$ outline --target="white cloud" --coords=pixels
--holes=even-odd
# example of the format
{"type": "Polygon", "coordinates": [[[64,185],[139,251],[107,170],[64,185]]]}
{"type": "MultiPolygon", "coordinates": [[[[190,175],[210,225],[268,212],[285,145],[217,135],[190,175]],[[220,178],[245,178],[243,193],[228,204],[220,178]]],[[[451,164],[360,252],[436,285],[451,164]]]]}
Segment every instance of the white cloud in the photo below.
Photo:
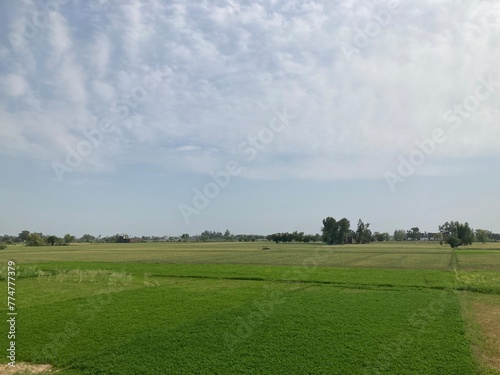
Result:
{"type": "Polygon", "coordinates": [[[112,102],[116,97],[116,93],[114,87],[109,84],[109,83],[101,81],[95,80],[92,83],[93,94],[94,93],[95,94],[97,99],[107,102],[112,102]]]}
{"type": "Polygon", "coordinates": [[[73,42],[70,35],[70,31],[68,27],[67,20],[58,12],[52,14],[49,26],[49,40],[51,48],[51,55],[48,61],[49,68],[57,67],[73,48],[73,42]]]}
{"type": "Polygon", "coordinates": [[[60,91],[58,94],[62,97],[68,99],[77,105],[85,105],[87,100],[86,81],[86,76],[83,68],[70,59],[65,59],[63,63],[58,67],[57,72],[59,76],[57,80],[57,86],[56,90],[60,91]]]}
{"type": "Polygon", "coordinates": [[[197,151],[201,150],[201,147],[197,146],[187,145],[185,146],[181,146],[176,148],[177,151],[186,152],[197,151]]]}
{"type": "Polygon", "coordinates": [[[95,73],[98,77],[102,77],[107,73],[111,59],[112,49],[112,45],[107,35],[101,33],[96,35],[90,43],[90,47],[88,53],[87,59],[90,66],[95,69],[95,73]]]}
{"type": "Polygon", "coordinates": [[[5,95],[13,97],[17,97],[22,96],[28,93],[30,89],[29,84],[24,77],[17,74],[10,73],[6,75],[0,76],[0,86],[2,90],[5,95]]]}

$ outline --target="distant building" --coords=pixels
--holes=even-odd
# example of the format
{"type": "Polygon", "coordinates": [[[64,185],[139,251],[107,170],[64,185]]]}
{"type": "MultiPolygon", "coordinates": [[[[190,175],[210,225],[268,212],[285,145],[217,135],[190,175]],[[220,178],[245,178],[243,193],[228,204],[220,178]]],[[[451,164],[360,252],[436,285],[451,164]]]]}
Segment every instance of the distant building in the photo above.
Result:
{"type": "Polygon", "coordinates": [[[425,241],[434,241],[437,233],[428,232],[424,232],[421,239],[425,241]]]}
{"type": "Polygon", "coordinates": [[[127,236],[129,235],[121,235],[123,236],[118,236],[117,241],[117,243],[130,243],[131,241],[129,237],[127,236]]]}

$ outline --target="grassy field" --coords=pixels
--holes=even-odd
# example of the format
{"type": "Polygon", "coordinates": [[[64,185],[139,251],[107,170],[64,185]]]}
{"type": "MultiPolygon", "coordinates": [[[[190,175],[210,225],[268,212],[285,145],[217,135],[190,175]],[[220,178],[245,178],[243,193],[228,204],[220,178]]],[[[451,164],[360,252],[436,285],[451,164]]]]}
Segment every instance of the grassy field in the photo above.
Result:
{"type": "MultiPolygon", "coordinates": [[[[262,250],[262,243],[149,243],[145,244],[81,244],[64,247],[31,248],[16,246],[0,251],[0,293],[7,297],[6,266],[8,260],[15,260],[18,272],[16,286],[17,330],[16,334],[17,360],[37,364],[51,364],[61,374],[431,374],[500,374],[499,316],[500,312],[500,245],[488,244],[455,251],[435,243],[384,243],[338,246],[286,244],[269,244],[270,250],[262,250]]],[[[0,342],[4,353],[9,346],[3,333],[0,342]]],[[[5,304],[0,311],[6,318],[5,304]]]]}
{"type": "Polygon", "coordinates": [[[270,250],[262,251],[262,243],[231,243],[155,243],[123,244],[76,244],[68,247],[40,248],[22,248],[22,252],[15,248],[2,253],[2,257],[10,252],[22,263],[61,261],[143,262],[154,263],[211,264],[249,264],[272,265],[302,265],[307,258],[315,256],[322,259],[317,266],[326,267],[349,267],[423,269],[449,269],[450,252],[449,248],[433,244],[413,244],[383,243],[368,245],[347,245],[340,247],[332,247],[297,244],[269,244],[270,250]]]}

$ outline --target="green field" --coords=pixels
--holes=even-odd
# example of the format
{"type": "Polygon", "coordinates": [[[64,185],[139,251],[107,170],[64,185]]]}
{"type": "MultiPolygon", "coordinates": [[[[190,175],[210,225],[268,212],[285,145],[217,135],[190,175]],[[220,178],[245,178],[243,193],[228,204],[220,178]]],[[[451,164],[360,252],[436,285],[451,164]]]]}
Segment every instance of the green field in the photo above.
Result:
{"type": "MultiPolygon", "coordinates": [[[[262,250],[263,243],[155,243],[133,244],[75,244],[70,246],[34,248],[14,246],[0,252],[0,292],[7,296],[6,266],[9,259],[17,263],[16,301],[17,315],[16,335],[17,361],[38,364],[52,364],[59,374],[472,374],[499,374],[500,348],[488,332],[500,328],[488,319],[500,312],[500,245],[485,244],[455,251],[435,243],[383,243],[337,246],[290,244],[266,244],[271,250],[262,250]]],[[[8,347],[6,335],[2,334],[1,343],[4,353],[8,347]]],[[[5,303],[0,312],[6,318],[5,303]]]]}

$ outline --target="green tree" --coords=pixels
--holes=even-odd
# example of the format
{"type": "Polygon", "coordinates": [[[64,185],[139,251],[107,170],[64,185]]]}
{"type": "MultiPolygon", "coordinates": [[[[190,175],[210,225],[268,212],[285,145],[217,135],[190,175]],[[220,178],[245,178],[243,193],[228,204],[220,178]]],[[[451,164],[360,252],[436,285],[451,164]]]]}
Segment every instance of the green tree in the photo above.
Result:
{"type": "Polygon", "coordinates": [[[421,239],[421,233],[418,227],[412,227],[407,233],[408,238],[411,240],[417,241],[421,239]]]}
{"type": "Polygon", "coordinates": [[[315,235],[304,235],[303,238],[303,242],[305,243],[314,242],[316,240],[315,235]]]}
{"type": "Polygon", "coordinates": [[[349,235],[350,229],[350,222],[347,218],[343,218],[338,221],[338,237],[337,242],[340,244],[345,244],[347,240],[347,236],[349,235]]]}
{"type": "Polygon", "coordinates": [[[89,234],[85,234],[81,237],[81,241],[83,242],[87,242],[89,243],[95,239],[95,237],[89,234]]]}
{"type": "Polygon", "coordinates": [[[470,228],[467,222],[463,224],[456,221],[453,221],[445,223],[438,228],[443,235],[444,241],[450,245],[453,248],[463,245],[471,245],[474,240],[474,229],[470,228]]]}
{"type": "Polygon", "coordinates": [[[360,218],[358,221],[356,233],[356,241],[358,244],[362,244],[369,243],[372,239],[372,233],[370,229],[369,230],[370,223],[366,223],[366,225],[360,218]]]}
{"type": "Polygon", "coordinates": [[[5,234],[6,235],[1,236],[0,238],[0,242],[5,243],[3,244],[11,245],[15,243],[15,242],[19,242],[18,238],[17,236],[13,236],[5,234]]]}
{"type": "Polygon", "coordinates": [[[203,232],[202,232],[200,236],[200,240],[204,242],[208,241],[210,237],[210,234],[208,230],[207,230],[203,232]]]}
{"type": "Polygon", "coordinates": [[[500,234],[498,233],[491,233],[490,231],[490,236],[491,240],[494,240],[496,242],[500,240],[500,234]]]}
{"type": "Polygon", "coordinates": [[[19,232],[18,238],[20,242],[24,242],[28,240],[30,232],[27,230],[23,230],[20,234],[19,232]]]}
{"type": "Polygon", "coordinates": [[[323,220],[322,236],[323,242],[325,242],[329,245],[331,245],[337,242],[339,229],[337,221],[332,217],[328,217],[323,220]]]}
{"type": "Polygon", "coordinates": [[[68,245],[69,244],[75,241],[75,236],[74,236],[70,234],[66,234],[63,239],[64,240],[64,244],[68,245]]]}
{"type": "Polygon", "coordinates": [[[118,239],[120,236],[120,234],[117,234],[113,235],[107,236],[103,238],[103,241],[107,243],[117,243],[118,239]]]}
{"type": "Polygon", "coordinates": [[[378,242],[388,241],[389,239],[389,234],[387,233],[382,233],[376,232],[375,231],[374,236],[378,242]]]}
{"type": "Polygon", "coordinates": [[[27,240],[25,242],[26,246],[41,246],[45,245],[45,239],[42,234],[38,233],[30,233],[28,236],[27,240]]]}
{"type": "Polygon", "coordinates": [[[477,240],[484,244],[485,243],[489,240],[490,234],[490,232],[486,230],[481,229],[477,229],[475,235],[477,240]]]}
{"type": "Polygon", "coordinates": [[[461,245],[461,241],[456,235],[452,234],[447,237],[446,241],[452,248],[456,248],[461,245]]]}
{"type": "Polygon", "coordinates": [[[2,242],[0,242],[0,250],[3,250],[7,248],[7,244],[2,242]]]}
{"type": "Polygon", "coordinates": [[[292,239],[297,242],[303,242],[304,234],[304,232],[300,232],[294,231],[292,234],[292,239]]]}
{"type": "Polygon", "coordinates": [[[394,240],[397,241],[403,241],[406,237],[406,231],[402,230],[395,230],[394,235],[394,240]]]}
{"type": "Polygon", "coordinates": [[[58,246],[62,246],[64,243],[64,239],[56,236],[48,236],[45,240],[47,244],[51,245],[51,246],[55,245],[58,246]]]}

